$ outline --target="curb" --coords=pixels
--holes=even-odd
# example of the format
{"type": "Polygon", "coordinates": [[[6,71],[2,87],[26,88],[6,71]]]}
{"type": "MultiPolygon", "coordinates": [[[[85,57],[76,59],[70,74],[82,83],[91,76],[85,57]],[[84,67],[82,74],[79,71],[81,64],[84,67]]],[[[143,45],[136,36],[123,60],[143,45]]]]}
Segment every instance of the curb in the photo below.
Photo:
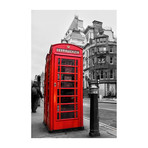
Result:
{"type": "Polygon", "coordinates": [[[108,103],[113,104],[117,104],[117,102],[105,101],[98,101],[98,103],[108,103]]]}
{"type": "MultiPolygon", "coordinates": [[[[113,104],[117,104],[117,101],[104,101],[106,100],[102,101],[104,100],[100,101],[98,97],[98,103],[108,103],[113,104]]],[[[89,98],[82,98],[85,99],[91,99],[89,98]]]]}

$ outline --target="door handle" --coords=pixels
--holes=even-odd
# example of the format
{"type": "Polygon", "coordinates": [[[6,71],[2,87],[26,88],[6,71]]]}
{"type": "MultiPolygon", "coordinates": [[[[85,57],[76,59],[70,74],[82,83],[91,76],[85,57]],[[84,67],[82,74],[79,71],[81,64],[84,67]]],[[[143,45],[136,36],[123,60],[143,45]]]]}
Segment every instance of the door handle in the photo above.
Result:
{"type": "Polygon", "coordinates": [[[54,87],[56,87],[56,81],[54,84],[54,87]]]}

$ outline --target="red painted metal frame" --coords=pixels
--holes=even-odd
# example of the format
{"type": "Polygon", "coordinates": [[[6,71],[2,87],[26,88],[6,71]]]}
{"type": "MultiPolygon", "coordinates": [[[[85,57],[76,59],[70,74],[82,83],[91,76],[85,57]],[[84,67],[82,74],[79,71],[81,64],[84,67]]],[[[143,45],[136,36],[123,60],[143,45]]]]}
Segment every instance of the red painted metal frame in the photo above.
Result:
{"type": "Polygon", "coordinates": [[[44,124],[47,124],[47,112],[48,102],[49,96],[48,92],[49,84],[49,54],[47,54],[46,59],[45,72],[44,87],[44,124]]]}
{"type": "MultiPolygon", "coordinates": [[[[46,58],[45,73],[45,82],[44,86],[45,88],[45,92],[44,101],[45,99],[44,108],[44,122],[47,126],[49,131],[59,130],[61,129],[76,128],[83,127],[83,53],[81,48],[71,44],[65,44],[61,43],[63,44],[56,44],[51,46],[50,51],[46,58]],[[74,103],[61,103],[61,100],[58,104],[57,102],[57,89],[63,90],[64,89],[74,89],[74,95],[71,96],[74,97],[74,103]],[[75,69],[74,73],[68,73],[69,74],[73,74],[76,76],[76,74],[78,75],[77,81],[76,79],[75,81],[76,77],[74,80],[57,80],[57,74],[66,74],[68,74],[63,72],[58,72],[58,66],[60,66],[60,70],[61,66],[72,67],[75,69]],[[75,60],[75,64],[74,66],[60,65],[61,64],[61,60],[60,60],[60,64],[58,65],[58,59],[67,59],[75,60]],[[61,88],[61,83],[59,82],[74,82],[74,88],[61,88]],[[61,105],[71,105],[69,104],[74,104],[74,110],[66,111],[61,111],[61,105]],[[62,119],[61,118],[61,113],[65,113],[70,112],[74,112],[74,118],[62,119]],[[75,51],[79,51],[79,54],[73,53],[69,53],[57,51],[57,47],[59,49],[66,49],[66,51],[71,50],[75,51]],[[76,89],[77,89],[77,98],[78,102],[76,102],[76,89]],[[77,59],[78,61],[78,65],[76,67],[76,62],[77,59]],[[57,109],[57,105],[59,105],[59,112],[57,109]],[[57,117],[57,113],[59,113],[59,120],[57,117]],[[78,72],[76,73],[76,68],[77,67],[78,72]],[[76,105],[76,103],[78,107],[76,111],[76,105]],[[77,82],[77,86],[78,88],[76,88],[76,82],[77,82]],[[60,85],[59,88],[58,88],[58,84],[60,85]],[[77,111],[77,116],[76,118],[76,113],[77,111]]],[[[59,93],[59,98],[62,97],[60,95],[59,93]]],[[[65,96],[68,97],[68,95],[65,96]]]]}

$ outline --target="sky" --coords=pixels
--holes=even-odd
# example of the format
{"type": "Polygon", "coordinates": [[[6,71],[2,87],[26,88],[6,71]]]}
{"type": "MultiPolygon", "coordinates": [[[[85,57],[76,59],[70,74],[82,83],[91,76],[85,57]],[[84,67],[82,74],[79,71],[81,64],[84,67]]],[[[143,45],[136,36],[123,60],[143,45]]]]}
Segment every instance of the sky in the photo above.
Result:
{"type": "Polygon", "coordinates": [[[40,74],[44,72],[45,66],[45,60],[46,56],[49,51],[51,45],[54,44],[60,43],[62,41],[60,40],[64,38],[66,32],[71,24],[73,20],[75,15],[77,15],[81,21],[82,19],[83,21],[83,26],[85,29],[88,25],[92,25],[92,22],[95,20],[103,22],[103,27],[111,27],[114,32],[114,33],[116,37],[116,11],[114,10],[32,10],[31,15],[31,79],[34,80],[35,76],[40,74]]]}

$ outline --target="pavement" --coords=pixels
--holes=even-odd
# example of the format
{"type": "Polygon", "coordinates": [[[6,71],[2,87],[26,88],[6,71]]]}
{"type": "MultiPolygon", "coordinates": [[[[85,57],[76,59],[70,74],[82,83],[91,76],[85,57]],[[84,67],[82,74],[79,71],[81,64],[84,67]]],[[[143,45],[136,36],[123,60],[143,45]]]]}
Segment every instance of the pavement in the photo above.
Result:
{"type": "Polygon", "coordinates": [[[99,98],[99,103],[109,103],[116,104],[117,102],[117,100],[115,99],[107,99],[104,98],[100,100],[99,98]]]}
{"type": "MultiPolygon", "coordinates": [[[[43,123],[43,117],[44,105],[42,100],[40,104],[41,105],[37,108],[37,112],[35,113],[31,113],[31,122],[32,120],[31,127],[31,138],[93,138],[91,137],[89,136],[89,132],[90,128],[89,123],[90,125],[90,120],[88,118],[84,117],[83,118],[84,130],[66,131],[63,132],[49,133],[46,126],[43,123]]],[[[100,136],[94,138],[116,138],[117,136],[116,128],[110,126],[106,124],[102,123],[99,122],[99,126],[100,136]]]]}
{"type": "MultiPolygon", "coordinates": [[[[101,103],[106,103],[117,104],[117,99],[113,98],[101,98],[103,99],[98,98],[98,102],[101,103]]],[[[89,97],[85,97],[84,99],[91,99],[89,97]]]]}

